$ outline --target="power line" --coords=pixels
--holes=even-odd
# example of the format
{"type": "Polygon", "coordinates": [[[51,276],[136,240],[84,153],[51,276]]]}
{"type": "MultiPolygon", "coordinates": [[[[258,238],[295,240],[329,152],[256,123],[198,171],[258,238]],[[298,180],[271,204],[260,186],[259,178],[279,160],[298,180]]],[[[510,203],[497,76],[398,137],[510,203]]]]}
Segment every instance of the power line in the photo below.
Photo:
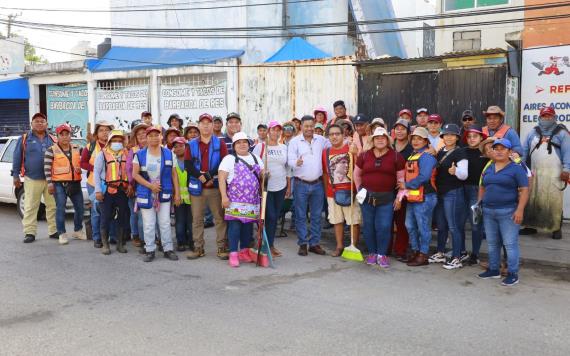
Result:
{"type": "MultiPolygon", "coordinates": [[[[125,32],[123,33],[116,33],[112,36],[121,37],[144,38],[187,38],[210,39],[239,39],[262,38],[288,38],[296,35],[279,33],[265,34],[247,34],[243,35],[231,34],[214,35],[208,34],[183,34],[173,35],[169,34],[133,33],[125,32]]],[[[501,20],[439,25],[430,26],[430,29],[440,29],[459,28],[477,26],[491,26],[497,24],[514,24],[522,22],[531,22],[569,18],[570,13],[566,14],[534,17],[532,18],[507,19],[501,20]]],[[[42,30],[80,34],[99,35],[105,35],[100,33],[75,30],[61,29],[39,26],[25,26],[13,22],[13,26],[34,30],[42,30]]],[[[419,31],[424,31],[426,27],[410,27],[387,29],[372,29],[364,31],[359,31],[359,34],[372,34],[402,32],[419,31]]],[[[339,36],[346,36],[346,31],[338,32],[322,32],[304,33],[303,36],[308,37],[339,36]]],[[[5,20],[0,20],[0,23],[6,23],[5,20]]]]}
{"type": "MultiPolygon", "coordinates": [[[[319,67],[342,66],[356,66],[360,65],[373,64],[378,60],[378,64],[393,64],[400,63],[407,60],[429,60],[436,61],[447,56],[443,55],[444,56],[427,57],[407,58],[371,59],[360,61],[356,61],[344,63],[329,63],[307,64],[241,64],[237,65],[223,64],[193,64],[156,62],[105,57],[105,60],[138,64],[157,65],[168,66],[172,67],[179,66],[191,66],[215,68],[281,68],[304,67],[319,67]]],[[[73,55],[83,57],[87,59],[99,59],[98,57],[82,53],[77,53],[49,48],[40,46],[34,46],[35,48],[57,53],[73,55]]],[[[525,51],[549,48],[555,48],[568,46],[566,43],[559,45],[553,45],[536,47],[524,49],[518,49],[521,53],[525,51]]],[[[7,39],[3,40],[23,46],[25,44],[7,39]]],[[[470,52],[465,52],[467,57],[470,52]]]]}
{"type": "MultiPolygon", "coordinates": [[[[289,25],[288,28],[293,30],[300,29],[335,27],[341,27],[353,25],[369,25],[390,24],[402,22],[440,20],[452,18],[463,18],[477,16],[492,15],[525,11],[531,11],[553,9],[564,7],[570,7],[570,1],[559,2],[539,5],[520,6],[516,6],[505,8],[485,9],[466,12],[458,12],[430,15],[408,17],[381,19],[361,21],[353,21],[326,23],[295,25],[289,25]]],[[[59,24],[18,21],[14,22],[21,25],[55,27],[58,28],[121,32],[156,32],[160,33],[165,32],[195,32],[199,33],[212,32],[221,32],[230,31],[234,32],[253,31],[282,30],[282,26],[231,27],[205,28],[151,28],[129,27],[110,27],[67,25],[59,24]]]]}
{"type": "MultiPolygon", "coordinates": [[[[185,11],[206,10],[249,7],[282,5],[282,2],[268,2],[264,3],[242,4],[205,7],[191,7],[169,8],[152,9],[148,8],[132,9],[73,9],[58,8],[54,9],[44,8],[33,8],[11,7],[0,7],[0,9],[7,10],[32,11],[43,12],[63,12],[86,13],[110,13],[133,12],[149,12],[170,11],[174,10],[185,11]]],[[[288,3],[307,3],[325,1],[323,0],[293,0],[288,3]]]]}

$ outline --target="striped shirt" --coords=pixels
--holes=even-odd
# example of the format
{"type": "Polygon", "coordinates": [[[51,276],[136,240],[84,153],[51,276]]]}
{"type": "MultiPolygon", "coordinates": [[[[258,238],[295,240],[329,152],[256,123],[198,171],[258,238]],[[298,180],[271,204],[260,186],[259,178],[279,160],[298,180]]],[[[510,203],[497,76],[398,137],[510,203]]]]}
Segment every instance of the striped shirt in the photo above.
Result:
{"type": "MultiPolygon", "coordinates": [[[[46,177],[46,180],[48,184],[52,184],[52,168],[54,156],[53,149],[52,147],[49,147],[46,151],[44,155],[44,173],[46,177]]],[[[61,151],[71,160],[72,151],[71,147],[68,151],[61,151]]]]}

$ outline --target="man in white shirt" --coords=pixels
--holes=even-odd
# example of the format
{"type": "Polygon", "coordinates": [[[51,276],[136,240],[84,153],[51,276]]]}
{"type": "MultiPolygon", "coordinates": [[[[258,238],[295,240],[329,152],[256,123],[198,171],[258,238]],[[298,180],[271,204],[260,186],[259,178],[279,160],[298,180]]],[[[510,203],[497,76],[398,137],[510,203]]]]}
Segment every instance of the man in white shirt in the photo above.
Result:
{"type": "Polygon", "coordinates": [[[314,135],[315,119],[309,115],[305,115],[301,121],[302,134],[292,139],[288,147],[288,165],[293,168],[294,186],[294,197],[296,232],[298,236],[299,256],[307,256],[308,251],[321,255],[326,253],[319,245],[321,234],[321,217],[323,208],[324,192],[322,177],[322,151],[331,145],[323,136],[314,135]],[[307,211],[310,206],[310,239],[308,235],[306,220],[307,211]]]}

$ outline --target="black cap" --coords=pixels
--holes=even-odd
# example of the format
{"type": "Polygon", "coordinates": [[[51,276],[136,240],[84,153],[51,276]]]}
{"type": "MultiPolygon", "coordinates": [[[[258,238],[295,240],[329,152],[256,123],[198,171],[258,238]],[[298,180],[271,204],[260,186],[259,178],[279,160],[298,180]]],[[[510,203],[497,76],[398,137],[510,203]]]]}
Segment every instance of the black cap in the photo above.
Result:
{"type": "Polygon", "coordinates": [[[343,100],[338,100],[333,103],[333,108],[336,108],[337,106],[341,106],[345,108],[345,104],[343,100]]]}
{"type": "Polygon", "coordinates": [[[466,110],[464,111],[463,111],[462,115],[462,119],[468,117],[474,118],[473,113],[473,111],[471,110],[466,110]]]}
{"type": "Polygon", "coordinates": [[[172,119],[176,119],[180,122],[181,126],[183,125],[183,121],[179,115],[175,113],[170,115],[168,121],[167,119],[167,123],[170,127],[172,119]]]}
{"type": "Polygon", "coordinates": [[[310,115],[305,115],[301,118],[301,122],[308,121],[314,121],[314,117],[310,115]]]}
{"type": "Polygon", "coordinates": [[[226,118],[226,121],[228,121],[233,118],[236,118],[241,121],[241,118],[239,114],[235,112],[232,112],[228,114],[226,118]]]}
{"type": "Polygon", "coordinates": [[[257,127],[257,129],[258,129],[262,128],[267,129],[267,125],[263,124],[259,124],[257,127]]]}
{"type": "Polygon", "coordinates": [[[366,115],[359,113],[353,119],[353,124],[367,124],[369,123],[369,119],[366,115]]]}
{"type": "Polygon", "coordinates": [[[441,137],[446,134],[453,134],[458,136],[462,136],[460,134],[460,128],[455,124],[447,124],[443,126],[440,136],[441,137]]]}
{"type": "Polygon", "coordinates": [[[219,116],[213,116],[213,121],[216,122],[214,121],[219,121],[223,123],[223,121],[221,117],[219,116]]]}

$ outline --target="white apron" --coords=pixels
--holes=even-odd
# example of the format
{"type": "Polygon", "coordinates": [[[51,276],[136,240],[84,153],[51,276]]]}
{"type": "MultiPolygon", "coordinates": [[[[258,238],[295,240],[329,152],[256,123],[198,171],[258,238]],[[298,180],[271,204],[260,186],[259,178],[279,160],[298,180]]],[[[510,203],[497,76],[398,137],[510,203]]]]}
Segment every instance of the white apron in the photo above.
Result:
{"type": "Polygon", "coordinates": [[[532,228],[539,229],[545,232],[552,232],[560,230],[563,207],[563,191],[565,187],[565,182],[561,181],[559,177],[562,171],[562,163],[555,151],[555,147],[552,147],[552,154],[548,153],[548,138],[543,136],[543,142],[537,149],[533,151],[539,139],[537,135],[531,143],[529,149],[529,154],[532,150],[531,159],[531,168],[533,175],[529,200],[525,210],[523,226],[532,228]]]}

